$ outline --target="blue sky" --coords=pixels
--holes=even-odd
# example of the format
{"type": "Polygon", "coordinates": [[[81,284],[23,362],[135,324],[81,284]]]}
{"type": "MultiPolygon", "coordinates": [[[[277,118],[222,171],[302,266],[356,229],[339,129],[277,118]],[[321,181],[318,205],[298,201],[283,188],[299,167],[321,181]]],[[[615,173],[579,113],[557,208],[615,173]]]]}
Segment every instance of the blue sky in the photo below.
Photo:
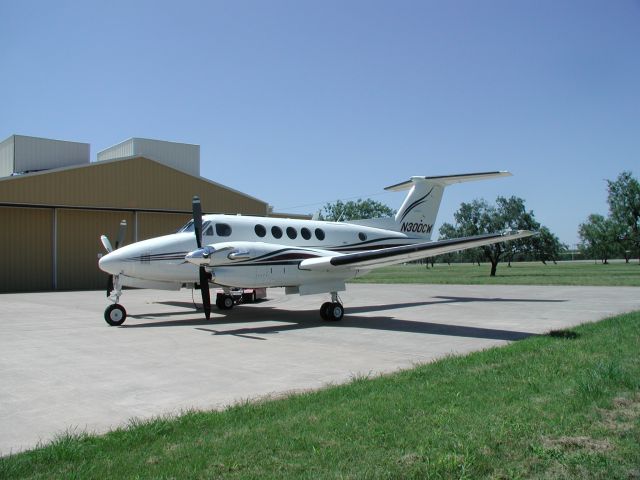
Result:
{"type": "Polygon", "coordinates": [[[201,144],[201,175],[263,199],[279,210],[304,213],[315,211],[328,201],[369,196],[398,209],[404,194],[383,192],[383,188],[414,175],[438,175],[504,169],[512,171],[515,177],[453,186],[446,191],[438,222],[450,221],[461,202],[481,197],[493,202],[498,195],[523,197],[538,219],[568,244],[576,243],[578,225],[592,212],[606,214],[606,179],[613,179],[624,169],[640,175],[640,2],[632,0],[440,1],[336,1],[34,2],[0,2],[2,74],[0,78],[0,137],[18,134],[90,142],[93,159],[98,151],[133,136],[201,144]]]}

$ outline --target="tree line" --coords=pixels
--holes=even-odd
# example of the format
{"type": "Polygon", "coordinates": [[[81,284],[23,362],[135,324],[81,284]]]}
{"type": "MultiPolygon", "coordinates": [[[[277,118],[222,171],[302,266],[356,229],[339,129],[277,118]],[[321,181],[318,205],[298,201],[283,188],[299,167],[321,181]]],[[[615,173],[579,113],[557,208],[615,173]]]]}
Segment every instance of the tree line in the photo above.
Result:
{"type": "Polygon", "coordinates": [[[623,171],[615,181],[607,180],[607,184],[609,213],[607,217],[599,214],[590,214],[585,222],[579,225],[579,234],[580,240],[579,249],[586,258],[598,260],[606,264],[610,258],[624,258],[627,264],[632,256],[640,261],[640,184],[630,171],[623,171]]]}
{"type": "MultiPolygon", "coordinates": [[[[514,230],[529,230],[537,232],[536,236],[442,255],[428,260],[432,265],[436,262],[454,263],[459,262],[480,263],[487,260],[491,266],[490,275],[495,276],[499,262],[528,261],[555,262],[569,250],[550,229],[537,221],[533,211],[526,208],[524,199],[514,196],[507,198],[499,195],[494,205],[481,198],[468,203],[463,202],[454,214],[455,224],[445,223],[439,228],[439,240],[514,230]]],[[[624,257],[628,262],[632,255],[640,256],[640,183],[632,176],[631,172],[625,171],[614,181],[607,180],[608,190],[609,217],[593,214],[579,228],[580,243],[578,248],[585,258],[600,259],[604,263],[612,257],[624,257]]],[[[355,201],[327,203],[321,211],[319,219],[331,221],[341,221],[394,216],[396,212],[382,203],[369,199],[355,201]]]]}

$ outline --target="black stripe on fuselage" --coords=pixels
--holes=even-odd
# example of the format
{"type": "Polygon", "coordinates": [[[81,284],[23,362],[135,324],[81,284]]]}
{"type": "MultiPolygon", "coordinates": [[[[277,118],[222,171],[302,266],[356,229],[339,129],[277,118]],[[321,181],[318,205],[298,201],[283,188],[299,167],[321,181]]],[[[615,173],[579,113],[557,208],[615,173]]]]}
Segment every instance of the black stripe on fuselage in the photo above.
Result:
{"type": "MultiPolygon", "coordinates": [[[[316,249],[339,253],[377,250],[396,247],[407,246],[414,244],[416,242],[375,245],[374,243],[384,242],[392,240],[402,240],[398,237],[382,237],[384,238],[373,239],[358,243],[340,246],[330,246],[298,247],[294,246],[273,251],[254,258],[234,262],[235,265],[246,265],[249,261],[253,265],[263,264],[280,260],[279,255],[289,255],[290,259],[298,262],[310,258],[314,258],[323,256],[322,254],[314,252],[310,249],[316,249]]],[[[125,261],[132,262],[152,262],[184,260],[189,251],[182,252],[169,252],[135,256],[125,259],[125,261]]]]}

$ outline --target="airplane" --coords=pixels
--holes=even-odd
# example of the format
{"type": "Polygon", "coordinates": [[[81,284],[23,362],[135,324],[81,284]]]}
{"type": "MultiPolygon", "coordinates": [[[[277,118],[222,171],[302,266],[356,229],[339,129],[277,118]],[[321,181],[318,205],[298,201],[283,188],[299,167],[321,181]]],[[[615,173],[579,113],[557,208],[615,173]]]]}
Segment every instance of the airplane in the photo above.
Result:
{"type": "Polygon", "coordinates": [[[122,246],[127,222],[121,222],[115,249],[104,234],[100,237],[107,254],[99,258],[99,268],[109,274],[107,295],[113,303],[106,308],[104,318],[110,326],[122,325],[127,317],[126,309],[118,303],[124,286],[155,289],[178,290],[183,287],[200,289],[205,317],[209,321],[211,312],[210,284],[220,286],[224,292],[215,301],[220,310],[229,310],[235,305],[231,289],[285,287],[285,293],[305,295],[329,293],[331,298],[320,307],[320,317],[327,321],[340,321],[345,311],[337,293],[346,290],[346,280],[364,275],[373,269],[472,248],[532,236],[534,232],[524,230],[500,232],[454,239],[431,241],[431,235],[445,187],[462,182],[512,176],[507,170],[443,176],[413,176],[407,181],[387,187],[388,191],[409,191],[395,217],[334,222],[222,214],[203,215],[200,200],[196,195],[192,202],[193,218],[175,233],[122,246]]]}

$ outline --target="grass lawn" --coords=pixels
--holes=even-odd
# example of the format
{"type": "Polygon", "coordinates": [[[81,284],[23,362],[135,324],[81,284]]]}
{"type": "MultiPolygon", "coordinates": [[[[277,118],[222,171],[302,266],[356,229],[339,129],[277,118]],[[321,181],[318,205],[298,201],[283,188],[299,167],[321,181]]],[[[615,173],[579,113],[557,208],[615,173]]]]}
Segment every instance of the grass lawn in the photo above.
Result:
{"type": "Polygon", "coordinates": [[[66,436],[43,448],[0,459],[0,478],[421,478],[639,478],[640,467],[640,311],[548,336],[534,336],[502,348],[495,348],[462,357],[453,357],[392,375],[370,379],[357,378],[348,384],[278,400],[240,405],[221,412],[188,413],[179,418],[138,423],[103,436],[66,436]]]}
{"type": "Polygon", "coordinates": [[[581,285],[604,286],[640,286],[640,266],[636,260],[628,264],[617,262],[605,265],[588,262],[561,262],[556,265],[549,263],[545,265],[540,262],[530,262],[514,263],[509,268],[506,262],[498,265],[496,277],[490,277],[490,264],[485,263],[480,266],[473,264],[436,264],[434,268],[412,264],[391,266],[375,270],[351,281],[359,283],[414,283],[437,284],[499,284],[522,285],[581,285]]]}

